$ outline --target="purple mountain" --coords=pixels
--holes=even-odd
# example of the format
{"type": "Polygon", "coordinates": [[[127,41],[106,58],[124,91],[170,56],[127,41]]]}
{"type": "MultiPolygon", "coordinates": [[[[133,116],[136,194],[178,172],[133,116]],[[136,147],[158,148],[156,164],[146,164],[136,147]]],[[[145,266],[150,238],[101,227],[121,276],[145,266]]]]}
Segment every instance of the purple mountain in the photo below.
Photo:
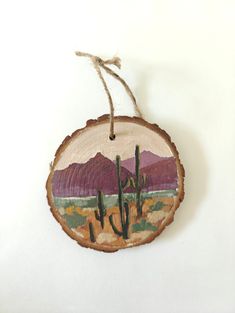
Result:
{"type": "Polygon", "coordinates": [[[170,157],[162,160],[156,163],[150,165],[141,169],[141,173],[146,175],[147,179],[146,184],[146,190],[149,191],[163,190],[176,189],[178,185],[177,172],[176,165],[174,157],[170,157]]]}
{"type": "MultiPolygon", "coordinates": [[[[54,196],[63,197],[78,197],[98,195],[97,194],[98,189],[107,195],[119,193],[118,192],[116,169],[115,163],[105,157],[101,153],[97,153],[95,157],[92,158],[83,164],[75,163],[69,165],[69,167],[62,170],[56,170],[53,177],[52,182],[52,190],[54,196]]],[[[121,167],[121,179],[124,181],[126,178],[131,176],[131,173],[126,169],[121,167]]],[[[127,188],[125,192],[131,192],[131,188],[127,188]]]]}
{"type": "MultiPolygon", "coordinates": [[[[85,163],[75,163],[71,164],[65,169],[55,171],[52,180],[52,192],[54,196],[61,197],[80,197],[93,196],[97,195],[97,190],[102,191],[105,195],[117,194],[118,190],[116,170],[115,162],[102,155],[101,153],[97,153],[94,157],[90,159],[85,163]]],[[[175,189],[177,188],[177,171],[174,157],[160,157],[148,151],[142,151],[140,158],[140,170],[142,174],[146,174],[146,185],[143,190],[146,191],[151,191],[175,189]]],[[[132,158],[122,161],[121,172],[121,180],[124,181],[129,177],[135,177],[135,159],[132,158]]],[[[126,194],[127,193],[135,192],[131,186],[125,189],[126,194]]]]}
{"type": "MultiPolygon", "coordinates": [[[[163,160],[168,159],[167,157],[161,157],[149,151],[143,151],[140,155],[140,168],[143,168],[156,163],[163,160]]],[[[135,158],[134,157],[124,160],[121,162],[122,166],[132,173],[136,172],[135,171],[135,158]]]]}

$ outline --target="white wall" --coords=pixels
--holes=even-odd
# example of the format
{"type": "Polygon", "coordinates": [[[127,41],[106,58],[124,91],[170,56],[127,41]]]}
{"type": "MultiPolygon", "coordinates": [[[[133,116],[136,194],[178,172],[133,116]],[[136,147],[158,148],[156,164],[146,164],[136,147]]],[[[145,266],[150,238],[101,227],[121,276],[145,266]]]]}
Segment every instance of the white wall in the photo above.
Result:
{"type": "MultiPolygon", "coordinates": [[[[128,312],[143,313],[199,313],[235,313],[235,250],[235,164],[235,2],[227,0],[95,1],[49,1],[21,1],[2,1],[0,5],[0,43],[1,165],[0,274],[0,313],[63,313],[124,313],[128,312]],[[87,120],[109,112],[107,100],[100,83],[88,60],[80,59],[73,54],[76,49],[108,57],[118,54],[122,59],[123,68],[121,74],[133,88],[146,120],[156,123],[169,132],[178,148],[186,171],[186,193],[185,200],[176,215],[174,223],[152,244],[111,254],[105,254],[80,247],[65,234],[49,212],[44,185],[49,171],[49,164],[58,146],[66,135],[83,126],[87,120]]],[[[129,100],[116,82],[109,81],[116,102],[117,114],[133,114],[129,100]]]]}

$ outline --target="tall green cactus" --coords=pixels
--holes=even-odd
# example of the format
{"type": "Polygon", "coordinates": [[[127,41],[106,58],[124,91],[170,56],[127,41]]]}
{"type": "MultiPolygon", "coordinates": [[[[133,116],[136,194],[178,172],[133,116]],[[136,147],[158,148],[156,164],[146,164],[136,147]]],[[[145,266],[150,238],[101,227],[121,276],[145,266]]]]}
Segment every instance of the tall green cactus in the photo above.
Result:
{"type": "Polygon", "coordinates": [[[104,218],[106,214],[106,210],[104,204],[103,197],[103,193],[100,191],[98,191],[97,194],[97,198],[98,210],[95,210],[95,216],[98,221],[100,221],[100,223],[103,230],[104,227],[104,218]],[[99,209],[99,214],[98,212],[99,209]]]}
{"type": "Polygon", "coordinates": [[[142,216],[142,212],[143,202],[141,199],[141,192],[144,187],[145,187],[146,183],[146,174],[141,175],[140,172],[140,149],[138,145],[136,145],[135,150],[135,178],[130,178],[130,182],[131,186],[135,189],[136,197],[136,201],[137,213],[138,217],[141,217],[142,216]]]}
{"type": "Polygon", "coordinates": [[[121,173],[120,156],[116,156],[116,168],[118,183],[118,198],[120,217],[121,226],[122,230],[120,231],[118,230],[114,223],[113,218],[113,214],[109,215],[109,220],[113,230],[118,236],[122,236],[124,240],[125,239],[128,239],[129,219],[129,207],[128,203],[123,201],[123,189],[127,187],[129,184],[129,179],[128,179],[124,182],[121,181],[121,173]]]}

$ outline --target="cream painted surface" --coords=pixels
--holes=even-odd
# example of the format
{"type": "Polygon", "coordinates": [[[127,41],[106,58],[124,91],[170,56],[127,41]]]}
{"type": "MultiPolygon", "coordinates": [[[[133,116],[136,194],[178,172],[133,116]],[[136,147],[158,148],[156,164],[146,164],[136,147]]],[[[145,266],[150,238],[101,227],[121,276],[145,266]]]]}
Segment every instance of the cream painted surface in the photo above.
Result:
{"type": "Polygon", "coordinates": [[[90,127],[85,130],[74,138],[63,152],[57,163],[55,168],[56,170],[65,168],[72,163],[84,163],[96,155],[97,152],[100,152],[111,160],[115,160],[116,155],[120,155],[123,160],[134,156],[136,144],[139,144],[141,151],[150,151],[160,156],[168,157],[173,155],[170,148],[162,137],[155,132],[147,128],[132,122],[133,123],[125,122],[115,122],[115,130],[116,138],[112,142],[109,138],[109,123],[105,123],[94,127],[90,127]]]}
{"type": "Polygon", "coordinates": [[[151,223],[155,223],[161,220],[163,220],[170,215],[171,212],[157,211],[150,213],[147,214],[147,221],[151,223]]]}
{"type": "Polygon", "coordinates": [[[146,239],[151,236],[153,232],[151,231],[150,231],[144,230],[146,231],[142,231],[134,233],[131,234],[130,239],[127,240],[128,243],[128,240],[133,241],[135,240],[140,242],[146,239]]]}
{"type": "Polygon", "coordinates": [[[112,242],[117,240],[117,239],[113,234],[107,233],[100,233],[97,238],[96,241],[99,244],[105,244],[105,243],[107,244],[112,243],[112,242]]]}

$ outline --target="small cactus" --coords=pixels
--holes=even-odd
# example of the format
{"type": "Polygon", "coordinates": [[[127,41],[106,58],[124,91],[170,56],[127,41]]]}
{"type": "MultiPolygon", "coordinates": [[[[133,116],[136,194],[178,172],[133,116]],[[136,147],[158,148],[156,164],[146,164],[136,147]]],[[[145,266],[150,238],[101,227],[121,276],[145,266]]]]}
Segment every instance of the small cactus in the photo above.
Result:
{"type": "Polygon", "coordinates": [[[89,228],[90,240],[91,242],[95,242],[96,240],[95,239],[94,230],[92,222],[89,222],[89,228]]]}
{"type": "Polygon", "coordinates": [[[99,192],[98,190],[97,197],[98,210],[95,210],[95,216],[98,221],[100,221],[100,223],[103,230],[104,227],[104,218],[106,214],[106,210],[104,204],[103,198],[103,194],[100,190],[99,192]]]}

